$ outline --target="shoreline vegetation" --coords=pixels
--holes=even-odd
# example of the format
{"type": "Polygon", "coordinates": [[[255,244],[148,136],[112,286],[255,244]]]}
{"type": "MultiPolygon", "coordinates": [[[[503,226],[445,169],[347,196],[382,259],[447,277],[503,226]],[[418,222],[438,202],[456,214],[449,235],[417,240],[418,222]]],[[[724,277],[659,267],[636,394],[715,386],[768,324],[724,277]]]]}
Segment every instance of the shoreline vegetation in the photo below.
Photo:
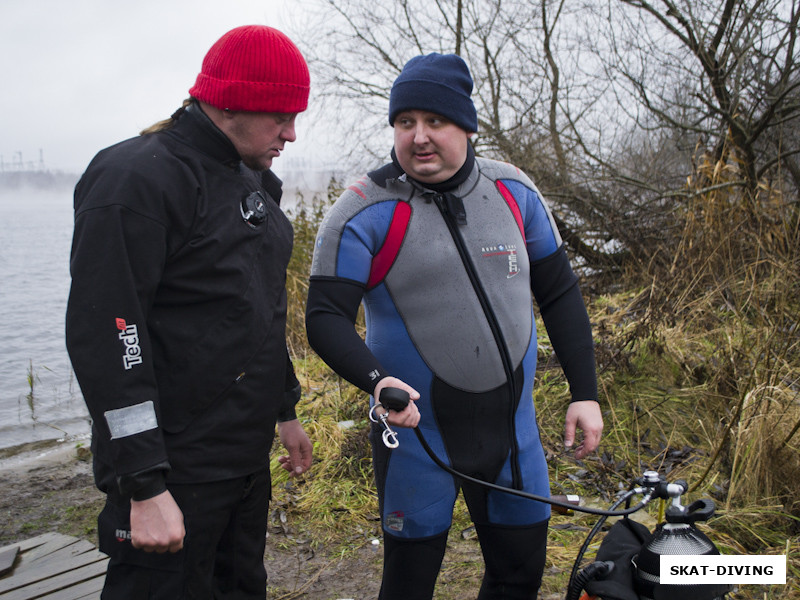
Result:
{"type": "MultiPolygon", "coordinates": [[[[751,203],[729,191],[726,197],[715,191],[677,212],[676,239],[670,248],[653,248],[654,258],[669,253],[669,261],[655,260],[609,278],[582,273],[582,285],[594,330],[600,390],[606,428],[599,452],[578,462],[562,447],[564,411],[570,395],[543,326],[538,322],[539,364],[534,396],[554,494],[578,494],[587,505],[606,509],[644,470],[654,470],[671,481],[684,478],[690,485],[682,504],[710,497],[716,504],[716,516],[699,526],[724,554],[787,556],[787,585],[776,586],[744,585],[728,596],[730,600],[800,600],[800,269],[798,216],[777,195],[761,203],[756,214],[751,203]]],[[[303,318],[305,293],[315,234],[326,209],[338,194],[334,181],[326,198],[316,198],[291,215],[295,228],[295,246],[287,281],[289,299],[288,342],[304,392],[297,411],[316,448],[312,470],[300,480],[290,480],[276,462],[272,460],[273,487],[267,557],[271,598],[375,598],[380,580],[380,529],[368,441],[367,396],[332,373],[307,346],[303,318]]],[[[3,499],[3,544],[25,537],[39,527],[80,535],[93,542],[99,494],[91,484],[90,462],[77,459],[77,448],[61,466],[26,467],[0,471],[5,490],[18,495],[3,499]],[[36,507],[45,501],[53,505],[45,510],[36,507]]],[[[476,596],[482,570],[481,552],[462,501],[458,501],[436,599],[453,600],[476,596]]],[[[575,557],[597,516],[578,514],[552,517],[541,600],[563,599],[575,557]]],[[[655,501],[635,516],[652,530],[663,513],[664,505],[655,501]]],[[[601,531],[585,558],[591,561],[605,531],[601,531]]]]}

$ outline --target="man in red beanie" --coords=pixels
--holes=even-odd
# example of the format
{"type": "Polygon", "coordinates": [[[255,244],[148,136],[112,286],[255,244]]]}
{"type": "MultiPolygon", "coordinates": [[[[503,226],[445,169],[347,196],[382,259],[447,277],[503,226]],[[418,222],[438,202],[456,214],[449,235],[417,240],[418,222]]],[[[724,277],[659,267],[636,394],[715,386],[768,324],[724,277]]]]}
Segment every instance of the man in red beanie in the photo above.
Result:
{"type": "Polygon", "coordinates": [[[74,235],[71,262],[72,284],[66,318],[67,347],[92,419],[92,445],[96,483],[108,498],[98,520],[99,548],[110,556],[103,597],[107,599],[265,598],[267,577],[263,562],[270,491],[269,453],[277,427],[287,454],[278,460],[294,476],[310,468],[313,447],[293,411],[301,391],[286,349],[286,270],[292,247],[292,226],[279,207],[282,183],[270,170],[272,162],[295,136],[295,116],[307,107],[310,80],[307,65],[295,45],[282,33],[267,26],[243,26],[224,34],[207,53],[189,99],[170,119],[97,154],[76,186],[74,235]]]}

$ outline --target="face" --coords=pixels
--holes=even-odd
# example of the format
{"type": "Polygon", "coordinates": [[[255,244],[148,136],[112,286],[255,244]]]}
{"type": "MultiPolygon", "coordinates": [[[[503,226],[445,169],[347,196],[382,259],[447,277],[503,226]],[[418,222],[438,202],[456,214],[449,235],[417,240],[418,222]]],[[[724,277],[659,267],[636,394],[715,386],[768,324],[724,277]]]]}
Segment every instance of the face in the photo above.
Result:
{"type": "Polygon", "coordinates": [[[220,127],[234,145],[246,166],[255,170],[266,170],[271,167],[273,159],[279,156],[286,143],[296,141],[295,120],[297,113],[268,113],[237,111],[235,112],[224,112],[220,127]]]}
{"type": "Polygon", "coordinates": [[[466,161],[468,141],[470,134],[442,116],[431,112],[419,110],[413,110],[399,113],[394,122],[394,136],[395,152],[399,163],[408,175],[423,183],[439,183],[445,181],[454,175],[466,161]]]}

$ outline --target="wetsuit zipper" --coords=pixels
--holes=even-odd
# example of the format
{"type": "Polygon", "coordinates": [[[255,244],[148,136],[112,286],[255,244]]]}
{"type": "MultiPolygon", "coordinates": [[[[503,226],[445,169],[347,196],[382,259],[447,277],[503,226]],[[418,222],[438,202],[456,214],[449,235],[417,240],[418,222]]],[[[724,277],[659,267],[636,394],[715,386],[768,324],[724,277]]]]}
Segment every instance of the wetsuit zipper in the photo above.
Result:
{"type": "Polygon", "coordinates": [[[476,274],[476,269],[453,216],[447,208],[443,194],[433,194],[433,199],[444,219],[481,306],[498,347],[508,383],[507,387],[508,391],[511,411],[509,427],[511,435],[510,461],[512,478],[512,488],[517,489],[522,489],[522,480],[518,457],[518,448],[514,423],[515,388],[514,374],[509,352],[496,317],[490,305],[487,295],[479,281],[476,274]]]}

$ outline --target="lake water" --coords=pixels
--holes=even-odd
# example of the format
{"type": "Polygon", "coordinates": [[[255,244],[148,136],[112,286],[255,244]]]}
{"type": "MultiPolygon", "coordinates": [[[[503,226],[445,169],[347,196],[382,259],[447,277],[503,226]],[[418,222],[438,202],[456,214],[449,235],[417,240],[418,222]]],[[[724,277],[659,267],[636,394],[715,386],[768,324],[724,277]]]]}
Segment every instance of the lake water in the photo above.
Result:
{"type": "MultiPolygon", "coordinates": [[[[65,313],[70,284],[69,262],[73,225],[72,186],[44,190],[31,187],[10,189],[0,186],[0,450],[48,440],[64,440],[77,443],[88,443],[90,428],[89,417],[65,347],[65,313]]],[[[316,194],[324,194],[325,179],[319,176],[321,191],[289,173],[280,175],[284,180],[283,208],[291,212],[300,198],[311,198],[316,194]]]]}
{"type": "Polygon", "coordinates": [[[66,305],[70,282],[69,259],[73,222],[71,189],[45,190],[23,188],[18,190],[0,189],[0,449],[50,439],[87,440],[89,431],[88,414],[66,352],[64,330],[66,305]]]}

